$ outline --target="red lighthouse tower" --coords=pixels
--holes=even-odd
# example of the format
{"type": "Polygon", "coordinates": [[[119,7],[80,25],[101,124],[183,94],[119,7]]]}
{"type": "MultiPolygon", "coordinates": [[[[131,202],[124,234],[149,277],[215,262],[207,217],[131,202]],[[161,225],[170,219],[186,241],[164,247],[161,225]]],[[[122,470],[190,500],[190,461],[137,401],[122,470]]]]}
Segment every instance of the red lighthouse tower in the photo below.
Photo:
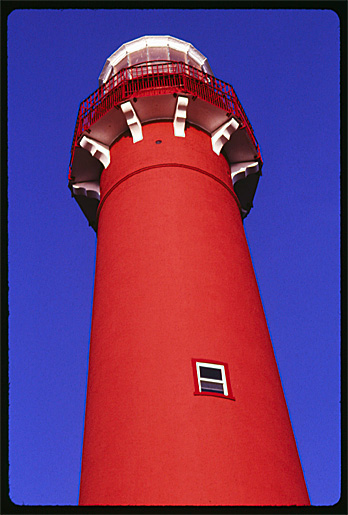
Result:
{"type": "Polygon", "coordinates": [[[97,251],[80,494],[80,505],[309,505],[309,500],[241,220],[250,212],[262,165],[259,147],[250,124],[232,87],[214,76],[206,58],[190,44],[169,36],[146,36],[123,45],[106,62],[99,79],[100,87],[80,105],[72,148],[69,189],[97,234],[97,251]]]}

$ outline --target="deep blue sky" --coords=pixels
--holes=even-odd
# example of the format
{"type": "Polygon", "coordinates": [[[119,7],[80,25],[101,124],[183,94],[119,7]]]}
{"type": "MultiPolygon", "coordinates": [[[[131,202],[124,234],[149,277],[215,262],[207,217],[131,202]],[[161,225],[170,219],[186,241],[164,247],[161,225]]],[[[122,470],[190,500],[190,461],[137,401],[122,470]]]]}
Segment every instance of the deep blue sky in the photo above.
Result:
{"type": "Polygon", "coordinates": [[[339,44],[340,22],[335,12],[327,10],[15,10],[8,19],[9,152],[8,157],[9,238],[10,450],[10,495],[15,504],[77,505],[78,497],[96,244],[96,237],[67,189],[67,171],[78,104],[98,87],[98,77],[106,59],[123,43],[147,34],[167,34],[189,41],[208,58],[215,76],[233,85],[252,124],[261,147],[264,166],[252,210],[244,224],[312,505],[329,505],[337,502],[340,495],[340,308],[339,174],[339,44]]]}

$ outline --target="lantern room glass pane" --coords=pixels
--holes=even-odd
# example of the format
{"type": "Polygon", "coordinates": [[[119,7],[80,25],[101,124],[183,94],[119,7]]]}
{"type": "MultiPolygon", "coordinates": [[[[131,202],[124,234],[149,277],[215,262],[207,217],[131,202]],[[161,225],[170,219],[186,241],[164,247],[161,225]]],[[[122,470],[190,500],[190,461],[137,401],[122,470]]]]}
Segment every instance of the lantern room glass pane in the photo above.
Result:
{"type": "Polygon", "coordinates": [[[186,54],[177,50],[170,48],[169,49],[170,60],[173,61],[186,62],[186,54]]]}
{"type": "Polygon", "coordinates": [[[114,72],[115,74],[122,69],[128,67],[128,59],[129,58],[125,57],[114,67],[114,72]]]}
{"type": "Polygon", "coordinates": [[[129,54],[129,65],[132,66],[133,66],[140,63],[145,62],[148,60],[147,48],[145,48],[129,54]]]}
{"type": "Polygon", "coordinates": [[[165,61],[169,60],[168,53],[168,47],[148,47],[148,55],[149,61],[160,61],[164,60],[165,61]]]}

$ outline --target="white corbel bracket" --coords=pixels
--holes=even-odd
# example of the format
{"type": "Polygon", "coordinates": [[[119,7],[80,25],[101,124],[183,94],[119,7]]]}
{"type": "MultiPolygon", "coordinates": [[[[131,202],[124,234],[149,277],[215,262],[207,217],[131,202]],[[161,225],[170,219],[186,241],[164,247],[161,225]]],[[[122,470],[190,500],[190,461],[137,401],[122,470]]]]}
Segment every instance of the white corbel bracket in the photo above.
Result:
{"type": "Polygon", "coordinates": [[[238,181],[245,178],[249,175],[251,174],[258,173],[260,170],[259,162],[251,161],[249,162],[243,162],[231,164],[230,168],[231,170],[231,176],[233,184],[233,185],[238,181]]]}
{"type": "Polygon", "coordinates": [[[187,108],[189,99],[186,97],[178,96],[177,100],[176,107],[173,124],[174,128],[174,135],[178,137],[185,137],[185,126],[187,114],[187,108]]]}
{"type": "Polygon", "coordinates": [[[213,151],[218,155],[220,154],[222,148],[225,144],[229,140],[231,136],[239,127],[239,123],[233,118],[227,122],[211,133],[211,138],[213,151]]]}
{"type": "Polygon", "coordinates": [[[125,116],[127,124],[130,130],[133,139],[133,143],[143,140],[142,128],[141,123],[130,101],[124,103],[120,106],[125,116]]]}
{"type": "Polygon", "coordinates": [[[105,145],[90,138],[86,136],[83,136],[80,142],[80,146],[89,152],[92,156],[96,158],[103,164],[104,168],[107,168],[110,163],[110,153],[109,148],[105,145]]]}
{"type": "Polygon", "coordinates": [[[87,181],[89,182],[84,182],[76,183],[72,185],[73,193],[76,196],[84,196],[88,198],[93,198],[97,200],[100,200],[100,189],[99,182],[95,181],[87,181]]]}

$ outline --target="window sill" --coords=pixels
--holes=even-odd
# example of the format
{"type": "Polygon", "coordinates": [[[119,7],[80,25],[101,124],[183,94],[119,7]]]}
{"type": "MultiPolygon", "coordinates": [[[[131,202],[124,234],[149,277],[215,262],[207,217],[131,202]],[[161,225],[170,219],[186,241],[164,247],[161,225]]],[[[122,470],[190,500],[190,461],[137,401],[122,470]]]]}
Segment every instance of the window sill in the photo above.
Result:
{"type": "Polygon", "coordinates": [[[232,396],[227,396],[223,394],[211,392],[194,392],[194,395],[197,396],[211,396],[218,397],[235,401],[235,398],[232,396]]]}

